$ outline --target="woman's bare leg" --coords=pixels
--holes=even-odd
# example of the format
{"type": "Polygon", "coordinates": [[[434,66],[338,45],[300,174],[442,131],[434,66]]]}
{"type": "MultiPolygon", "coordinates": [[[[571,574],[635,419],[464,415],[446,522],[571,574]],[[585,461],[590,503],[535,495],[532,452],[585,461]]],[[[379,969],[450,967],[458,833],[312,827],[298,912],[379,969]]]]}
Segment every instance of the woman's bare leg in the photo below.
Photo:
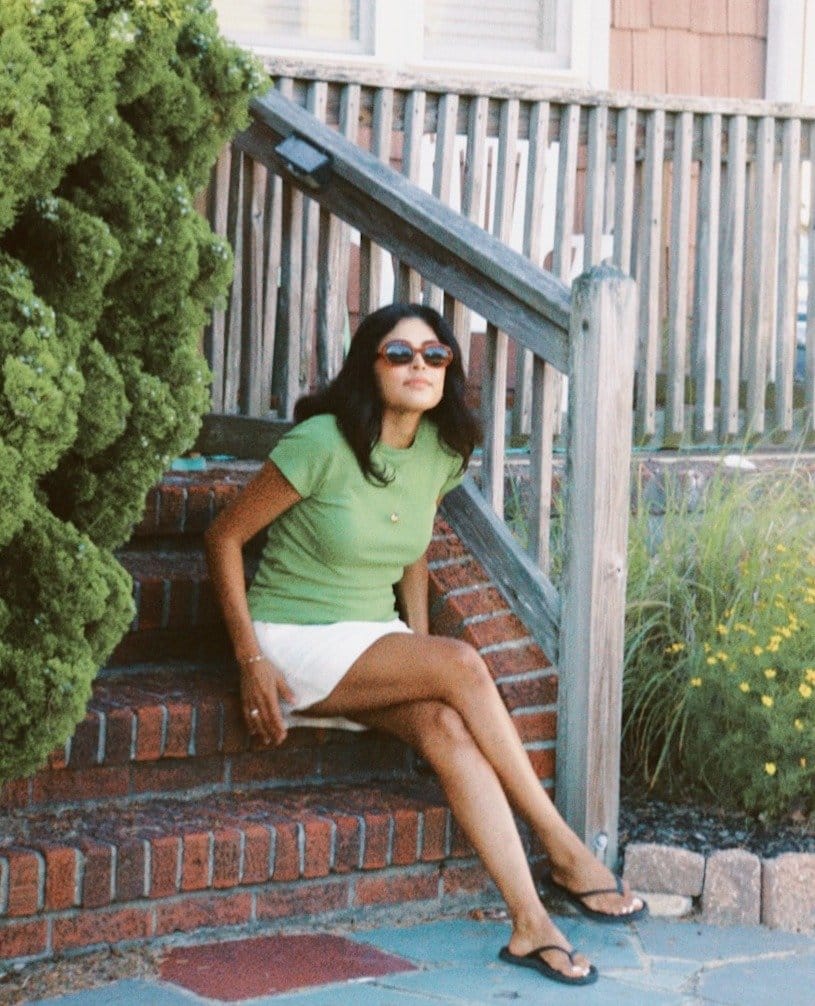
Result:
{"type": "MultiPolygon", "coordinates": [[[[508,948],[515,954],[525,954],[540,946],[555,945],[570,949],[568,942],[549,917],[539,898],[509,804],[493,768],[481,753],[458,713],[449,706],[436,701],[419,701],[361,714],[358,718],[370,725],[394,734],[411,745],[427,759],[438,776],[454,815],[506,902],[513,928],[508,948]]],[[[569,977],[578,977],[587,973],[589,964],[585,957],[575,953],[573,967],[563,953],[551,952],[542,956],[547,963],[569,977]]]]}
{"type": "MultiPolygon", "coordinates": [[[[470,645],[448,638],[401,633],[384,636],[363,653],[328,698],[308,710],[319,715],[345,715],[351,717],[405,703],[432,700],[451,706],[460,716],[481,752],[496,774],[510,802],[529,823],[547,848],[554,880],[575,892],[614,887],[610,873],[591,853],[562,819],[538,780],[508,712],[482,658],[470,645]]],[[[589,898],[589,906],[599,911],[624,915],[639,908],[642,903],[627,891],[623,895],[611,894],[589,898]]]]}

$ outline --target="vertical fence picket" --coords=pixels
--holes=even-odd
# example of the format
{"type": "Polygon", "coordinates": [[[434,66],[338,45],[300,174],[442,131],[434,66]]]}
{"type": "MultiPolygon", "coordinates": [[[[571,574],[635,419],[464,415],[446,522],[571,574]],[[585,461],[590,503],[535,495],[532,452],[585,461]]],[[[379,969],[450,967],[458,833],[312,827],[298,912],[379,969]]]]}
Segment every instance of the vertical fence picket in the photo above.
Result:
{"type": "Polygon", "coordinates": [[[640,229],[637,238],[637,265],[636,276],[639,293],[638,341],[635,416],[635,437],[639,442],[653,437],[656,431],[656,380],[660,349],[660,286],[662,231],[661,223],[664,161],[665,113],[661,108],[648,113],[646,123],[646,142],[642,189],[639,208],[640,229]]]}
{"type": "MultiPolygon", "coordinates": [[[[319,282],[318,257],[320,217],[319,205],[311,199],[304,199],[302,275],[302,295],[300,329],[300,360],[299,367],[301,391],[307,391],[312,375],[312,356],[316,330],[316,314],[317,292],[319,282]]],[[[316,81],[309,85],[306,100],[306,108],[320,121],[325,121],[327,112],[328,90],[324,82],[316,81]]]]}
{"type": "Polygon", "coordinates": [[[628,107],[618,110],[616,118],[614,237],[613,261],[626,274],[632,274],[632,239],[633,231],[636,153],[637,108],[628,107]]]}
{"type": "Polygon", "coordinates": [[[263,358],[263,342],[264,220],[264,198],[267,170],[248,156],[243,158],[242,201],[242,226],[243,242],[241,286],[243,293],[242,330],[241,340],[239,404],[242,414],[258,417],[266,414],[271,406],[268,399],[264,401],[263,358]]]}
{"type": "Polygon", "coordinates": [[[747,432],[751,435],[763,433],[765,428],[765,407],[772,310],[772,286],[770,237],[772,229],[771,219],[774,185],[775,119],[766,115],[759,120],[757,129],[755,159],[752,169],[750,196],[752,204],[748,214],[751,225],[751,232],[746,243],[744,276],[746,284],[745,303],[744,363],[747,387],[746,420],[747,432]]]}
{"type": "MultiPolygon", "coordinates": [[[[446,93],[440,97],[438,105],[433,168],[432,193],[442,202],[449,206],[451,195],[451,187],[455,164],[458,107],[459,103],[457,94],[446,93]]],[[[440,311],[443,304],[443,290],[431,284],[427,284],[424,293],[424,303],[440,311]]]]}
{"type": "Polygon", "coordinates": [[[718,251],[721,163],[721,114],[712,113],[705,116],[703,123],[703,146],[698,199],[693,340],[693,359],[695,394],[694,436],[701,440],[715,429],[715,387],[718,251]]]}
{"type": "Polygon", "coordinates": [[[227,238],[234,252],[235,267],[229,293],[225,323],[225,336],[223,374],[223,412],[234,413],[238,411],[238,396],[240,380],[240,356],[243,300],[241,259],[243,250],[243,238],[241,214],[242,170],[245,155],[233,148],[230,164],[228,193],[227,238]]]}
{"type": "MultiPolygon", "coordinates": [[[[383,250],[372,243],[366,235],[360,235],[360,313],[363,317],[381,305],[381,292],[383,261],[383,250]]],[[[393,90],[389,88],[382,88],[377,90],[374,98],[371,137],[371,153],[386,164],[390,163],[393,124],[393,109],[394,99],[393,90]]]]}
{"type": "Polygon", "coordinates": [[[783,136],[778,249],[778,272],[776,330],[775,407],[775,426],[778,433],[789,434],[793,428],[793,391],[796,349],[798,266],[799,262],[799,222],[801,199],[800,165],[801,151],[801,123],[797,118],[784,121],[783,136]]]}
{"type": "Polygon", "coordinates": [[[673,127],[672,187],[668,300],[668,326],[665,437],[673,440],[682,436],[685,425],[685,396],[688,332],[688,295],[690,248],[691,166],[693,138],[693,114],[686,112],[676,116],[673,127]]]}
{"type": "Polygon", "coordinates": [[[591,108],[588,117],[588,141],[583,265],[584,271],[602,260],[603,223],[605,211],[604,202],[605,198],[608,134],[608,109],[604,104],[591,108]]]}
{"type": "MultiPolygon", "coordinates": [[[[212,371],[211,402],[211,409],[215,414],[223,411],[224,361],[226,312],[223,308],[217,307],[213,310],[211,321],[205,330],[204,343],[204,352],[212,371]]],[[[231,153],[231,145],[226,145],[221,151],[211,174],[208,197],[208,216],[210,224],[215,233],[223,237],[227,236],[228,201],[231,153]]]]}
{"type": "Polygon", "coordinates": [[[281,279],[279,295],[279,318],[278,335],[275,348],[273,390],[279,401],[278,412],[282,418],[291,418],[294,404],[299,394],[300,345],[299,340],[302,311],[302,257],[303,235],[303,194],[284,180],[282,195],[282,234],[281,279]]]}
{"type": "Polygon", "coordinates": [[[815,123],[811,123],[808,130],[810,183],[809,202],[809,218],[807,232],[807,249],[808,253],[807,272],[807,309],[805,363],[805,396],[806,422],[804,433],[809,440],[815,430],[815,123]]]}
{"type": "MultiPolygon", "coordinates": [[[[420,184],[422,144],[424,135],[426,96],[424,91],[413,90],[409,93],[405,102],[403,135],[402,172],[408,179],[416,184],[420,184]]],[[[396,300],[402,301],[417,302],[421,299],[422,282],[419,274],[398,262],[395,266],[396,282],[396,300]]]]}

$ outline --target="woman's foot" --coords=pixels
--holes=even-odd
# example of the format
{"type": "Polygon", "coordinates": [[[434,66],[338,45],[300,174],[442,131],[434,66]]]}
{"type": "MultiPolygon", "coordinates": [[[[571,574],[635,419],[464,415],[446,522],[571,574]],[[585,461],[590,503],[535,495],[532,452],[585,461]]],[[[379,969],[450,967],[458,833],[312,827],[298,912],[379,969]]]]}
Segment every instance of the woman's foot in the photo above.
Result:
{"type": "Polygon", "coordinates": [[[585,847],[581,845],[581,851],[560,862],[551,861],[550,876],[554,888],[564,895],[586,914],[594,918],[625,921],[643,915],[647,907],[643,900],[632,893],[628,885],[615,875],[589,852],[585,847]]]}
{"type": "Polygon", "coordinates": [[[574,952],[568,941],[545,913],[533,920],[518,920],[514,926],[512,934],[506,949],[512,957],[523,958],[539,948],[543,948],[537,956],[542,962],[568,982],[577,982],[596,973],[589,960],[582,954],[574,952]]]}

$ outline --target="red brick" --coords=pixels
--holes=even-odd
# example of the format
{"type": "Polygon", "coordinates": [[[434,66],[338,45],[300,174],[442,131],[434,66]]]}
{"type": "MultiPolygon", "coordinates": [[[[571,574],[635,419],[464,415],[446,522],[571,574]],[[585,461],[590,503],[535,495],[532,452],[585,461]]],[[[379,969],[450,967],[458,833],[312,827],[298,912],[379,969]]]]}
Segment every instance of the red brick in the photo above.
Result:
{"type": "Polygon", "coordinates": [[[460,636],[463,630],[464,620],[475,616],[507,611],[507,603],[498,590],[493,587],[484,586],[477,590],[446,597],[441,608],[433,617],[432,624],[434,634],[460,636]]]}
{"type": "Polygon", "coordinates": [[[465,858],[473,856],[475,853],[467,837],[454,817],[451,816],[451,827],[450,856],[453,858],[465,858]]]}
{"type": "Polygon", "coordinates": [[[45,920],[31,922],[0,924],[0,959],[9,959],[39,955],[47,950],[48,925],[45,920]]]}
{"type": "Polygon", "coordinates": [[[359,868],[361,847],[360,823],[359,818],[348,816],[335,817],[335,848],[333,869],[339,873],[354,871],[359,868]]]}
{"type": "Polygon", "coordinates": [[[484,868],[479,862],[475,864],[448,866],[443,869],[442,875],[443,891],[445,895],[474,894],[489,891],[494,891],[494,884],[484,868]]]}
{"type": "Polygon", "coordinates": [[[212,928],[220,926],[239,925],[250,921],[252,914],[252,895],[247,892],[235,894],[211,895],[196,897],[190,897],[156,906],[156,935],[163,935],[177,931],[186,932],[201,928],[212,928]]]}
{"type": "Polygon", "coordinates": [[[439,895],[439,876],[437,867],[431,871],[423,873],[400,873],[387,876],[375,875],[360,877],[356,882],[353,902],[357,905],[388,904],[425,900],[437,900],[439,895]]]}
{"type": "Polygon", "coordinates": [[[556,736],[557,714],[553,711],[535,711],[537,712],[515,713],[512,717],[521,739],[525,742],[554,740],[556,736]]]}
{"type": "Polygon", "coordinates": [[[221,623],[222,613],[211,583],[207,580],[201,580],[198,584],[198,598],[197,609],[193,615],[193,625],[210,626],[221,623]]]}
{"type": "Polygon", "coordinates": [[[163,579],[156,577],[145,577],[139,579],[138,613],[138,631],[163,628],[165,624],[164,610],[165,596],[165,583],[163,579]]]}
{"type": "Polygon", "coordinates": [[[20,779],[5,783],[4,785],[0,786],[0,809],[4,810],[24,807],[28,805],[30,801],[31,785],[31,779],[20,779]]]}
{"type": "Polygon", "coordinates": [[[557,679],[555,675],[542,675],[514,681],[497,681],[498,689],[507,707],[511,710],[530,706],[555,704],[557,697],[557,679]]]}
{"type": "Polygon", "coordinates": [[[213,888],[230,888],[238,885],[240,881],[240,867],[242,836],[241,832],[235,828],[225,828],[214,831],[213,836],[214,845],[213,854],[213,888]]]}
{"type": "Polygon", "coordinates": [[[71,908],[76,904],[79,859],[77,849],[55,846],[43,848],[42,852],[45,862],[45,909],[50,911],[71,908]]]}
{"type": "Polygon", "coordinates": [[[541,648],[533,642],[524,642],[518,645],[488,652],[483,657],[489,668],[494,678],[498,680],[502,677],[528,673],[534,671],[545,670],[551,666],[551,662],[541,648]]]}
{"type": "Polygon", "coordinates": [[[145,536],[155,534],[157,530],[159,492],[157,487],[152,487],[147,494],[145,502],[145,508],[140,523],[133,529],[133,536],[145,536]]]}
{"type": "Polygon", "coordinates": [[[416,811],[404,809],[395,811],[393,815],[394,823],[392,861],[394,865],[410,865],[416,863],[418,856],[419,817],[416,811]]]}
{"type": "Polygon", "coordinates": [[[248,746],[250,738],[244,720],[239,697],[236,695],[227,697],[222,701],[223,717],[223,752],[228,753],[235,753],[245,751],[248,746]]]}
{"type": "Polygon", "coordinates": [[[92,769],[48,771],[38,773],[33,777],[32,796],[32,803],[69,803],[127,795],[129,775],[127,767],[97,767],[92,769]]]}
{"type": "Polygon", "coordinates": [[[240,491],[241,487],[237,485],[220,483],[213,486],[213,513],[215,515],[224,509],[236,499],[240,491]]]}
{"type": "Polygon", "coordinates": [[[432,539],[427,552],[427,558],[428,562],[435,562],[457,558],[471,558],[470,553],[457,537],[453,536],[447,536],[432,539]]]}
{"type": "Polygon", "coordinates": [[[196,711],[195,744],[195,752],[198,756],[214,754],[221,750],[221,705],[218,700],[211,698],[204,698],[197,704],[196,711]]]}
{"type": "Polygon", "coordinates": [[[0,850],[8,865],[8,891],[7,914],[11,917],[33,915],[41,908],[41,890],[43,863],[40,856],[32,850],[8,848],[0,850]]]}
{"type": "Polygon", "coordinates": [[[306,916],[314,916],[347,908],[350,900],[350,888],[348,879],[343,879],[290,886],[275,886],[267,892],[257,893],[256,912],[258,920],[265,919],[292,918],[306,916]]]}
{"type": "Polygon", "coordinates": [[[52,943],[54,951],[59,951],[147,938],[153,935],[152,910],[147,908],[125,908],[118,910],[99,912],[84,912],[72,917],[55,918],[53,922],[52,943]]]}
{"type": "Polygon", "coordinates": [[[473,560],[431,568],[429,572],[429,584],[431,592],[431,599],[445,595],[454,589],[479,584],[488,584],[491,580],[481,565],[473,560]]]}
{"type": "Polygon", "coordinates": [[[179,860],[181,849],[181,840],[176,836],[161,836],[150,839],[150,877],[149,898],[161,898],[170,896],[178,892],[179,860]]]}
{"type": "Polygon", "coordinates": [[[212,884],[210,860],[210,854],[212,843],[212,836],[208,833],[193,833],[183,835],[182,869],[181,886],[182,891],[204,890],[212,884]]]}
{"type": "Polygon", "coordinates": [[[134,840],[118,847],[116,870],[116,901],[123,902],[138,900],[146,896],[146,873],[147,843],[143,840],[134,840]]]}
{"type": "Polygon", "coordinates": [[[81,905],[86,908],[100,908],[109,905],[112,899],[113,850],[111,846],[90,840],[84,840],[79,843],[83,857],[81,905]]]}
{"type": "Polygon", "coordinates": [[[186,503],[185,532],[190,533],[201,533],[208,527],[212,519],[212,495],[209,486],[201,485],[191,485],[188,490],[186,503]]]}
{"type": "Polygon", "coordinates": [[[136,761],[152,761],[161,757],[163,740],[164,724],[166,712],[163,706],[145,706],[137,710],[136,761]]]}
{"type": "Polygon", "coordinates": [[[132,710],[128,708],[116,708],[107,713],[106,720],[106,728],[104,762],[110,765],[123,765],[130,761],[134,751],[134,724],[135,716],[132,710]]]}
{"type": "Polygon", "coordinates": [[[539,779],[553,779],[555,775],[555,748],[549,748],[547,749],[536,749],[528,752],[531,761],[534,769],[539,779]]]}
{"type": "Polygon", "coordinates": [[[310,878],[327,876],[330,870],[332,828],[330,821],[323,819],[310,819],[305,821],[304,827],[305,837],[305,846],[303,872],[304,877],[310,878]]]}
{"type": "Polygon", "coordinates": [[[506,642],[523,640],[529,636],[529,631],[514,614],[502,614],[484,620],[468,624],[464,629],[461,638],[470,643],[478,649],[506,642]]]}
{"type": "Polygon", "coordinates": [[[243,874],[241,880],[243,884],[265,883],[269,879],[270,873],[270,860],[271,838],[269,831],[266,827],[258,824],[248,824],[243,827],[244,837],[243,874]]]}
{"type": "Polygon", "coordinates": [[[58,747],[53,750],[48,757],[47,764],[48,768],[53,769],[63,769],[67,767],[70,754],[71,738],[65,744],[58,747]]]}
{"type": "Polygon", "coordinates": [[[231,760],[231,780],[238,785],[247,782],[275,780],[301,780],[318,775],[320,753],[317,747],[293,749],[287,747],[277,748],[264,748],[259,750],[235,754],[231,760]]]}
{"type": "Polygon", "coordinates": [[[188,755],[192,732],[192,720],[193,710],[189,703],[176,702],[167,704],[167,732],[164,750],[164,757],[175,758],[182,758],[188,755]]]}
{"type": "Polygon", "coordinates": [[[391,817],[387,814],[366,813],[364,819],[364,845],[362,865],[363,869],[380,869],[388,865],[388,861],[391,826],[391,817]]]}
{"type": "Polygon", "coordinates": [[[223,782],[224,767],[221,760],[211,759],[165,760],[132,765],[131,781],[132,791],[136,793],[173,791],[190,789],[223,782]]]}
{"type": "Polygon", "coordinates": [[[183,487],[164,484],[160,487],[160,492],[158,504],[157,532],[163,534],[177,533],[182,531],[186,508],[186,491],[183,487]]]}
{"type": "Polygon", "coordinates": [[[167,624],[169,628],[184,628],[190,626],[193,621],[197,589],[196,584],[189,580],[175,580],[171,582],[167,613],[167,624]]]}
{"type": "Polygon", "coordinates": [[[443,807],[430,807],[423,812],[422,846],[421,859],[424,861],[441,860],[447,855],[447,832],[448,810],[443,807]]]}
{"type": "Polygon", "coordinates": [[[290,824],[280,824],[275,826],[275,850],[273,880],[278,881],[289,881],[297,879],[300,874],[300,862],[298,836],[296,825],[290,824]]]}
{"type": "Polygon", "coordinates": [[[99,739],[100,717],[96,711],[89,711],[81,722],[77,724],[71,742],[69,764],[72,769],[97,765],[99,761],[99,739]]]}

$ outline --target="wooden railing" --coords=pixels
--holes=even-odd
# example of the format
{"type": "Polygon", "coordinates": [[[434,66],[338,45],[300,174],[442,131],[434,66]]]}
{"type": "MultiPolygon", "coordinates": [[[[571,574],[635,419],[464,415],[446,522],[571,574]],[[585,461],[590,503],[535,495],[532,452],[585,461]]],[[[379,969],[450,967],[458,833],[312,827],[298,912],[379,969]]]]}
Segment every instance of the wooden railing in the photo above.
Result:
{"type": "MultiPolygon", "coordinates": [[[[384,253],[395,257],[406,296],[411,283],[433,284],[445,314],[452,319],[474,311],[486,320],[489,365],[481,399],[487,433],[478,486],[471,477],[444,500],[447,512],[559,670],[557,798],[574,827],[592,843],[604,836],[607,857],[616,857],[621,692],[636,284],[613,267],[600,265],[574,281],[573,289],[426,192],[285,97],[280,89],[252,103],[253,125],[234,142],[232,190],[244,193],[228,224],[234,236],[241,217],[240,263],[224,330],[213,332],[208,351],[227,391],[260,415],[271,394],[279,394],[283,416],[309,377],[331,378],[341,363],[343,316],[335,307],[336,289],[345,290],[345,270],[337,266],[335,251],[345,246],[348,226],[359,230],[366,277],[384,253]],[[521,550],[503,523],[507,361],[511,350],[531,358],[530,452],[534,487],[531,518],[536,562],[521,550]],[[556,384],[563,373],[569,380],[569,417],[566,430],[567,490],[563,521],[566,561],[558,590],[547,576],[553,431],[561,394],[556,384]],[[277,147],[294,132],[331,159],[330,177],[318,190],[293,174],[277,147]],[[313,324],[314,340],[303,338],[303,327],[313,324]]],[[[208,418],[208,443],[226,447],[216,431],[238,421],[230,415],[208,418]]],[[[273,423],[243,418],[263,441],[273,423]]],[[[352,92],[346,96],[348,122],[358,121],[352,92]]]]}
{"type": "MultiPolygon", "coordinates": [[[[575,92],[505,86],[484,94],[456,82],[400,79],[394,82],[310,79],[307,70],[282,63],[271,68],[282,92],[381,160],[398,164],[405,176],[567,283],[587,267],[608,259],[637,280],[640,294],[636,347],[635,437],[641,442],[723,441],[772,431],[781,440],[813,433],[815,408],[815,173],[811,169],[815,140],[815,109],[765,103],[684,99],[647,100],[640,95],[575,92]]],[[[299,282],[280,285],[282,295],[297,298],[281,307],[299,306],[304,346],[316,326],[317,372],[325,377],[332,351],[327,344],[345,324],[349,273],[361,313],[396,297],[443,303],[434,275],[424,282],[405,264],[394,264],[364,237],[352,247],[346,226],[307,208],[289,249],[273,238],[265,267],[286,271],[305,248],[319,244],[321,259],[307,253],[299,282]]],[[[241,160],[223,156],[212,192],[212,214],[222,232],[241,245],[241,212],[246,222],[245,244],[258,238],[265,205],[281,220],[280,185],[267,192],[257,172],[241,179],[241,160]]],[[[268,406],[267,387],[249,389],[239,378],[240,313],[233,308],[215,323],[215,340],[226,327],[227,365],[216,384],[216,405],[226,411],[257,415],[268,406]]],[[[532,387],[530,354],[507,359],[513,404],[511,431],[521,434],[529,429],[532,387]]],[[[283,414],[289,408],[298,375],[308,382],[310,362],[279,361],[274,389],[283,414]]],[[[457,335],[466,348],[486,326],[461,303],[450,307],[457,335]]],[[[258,332],[273,324],[277,307],[272,296],[254,322],[258,332]]],[[[503,359],[482,361],[479,335],[475,371],[490,377],[503,359]]],[[[282,210],[300,220],[299,196],[282,210]]]]}

